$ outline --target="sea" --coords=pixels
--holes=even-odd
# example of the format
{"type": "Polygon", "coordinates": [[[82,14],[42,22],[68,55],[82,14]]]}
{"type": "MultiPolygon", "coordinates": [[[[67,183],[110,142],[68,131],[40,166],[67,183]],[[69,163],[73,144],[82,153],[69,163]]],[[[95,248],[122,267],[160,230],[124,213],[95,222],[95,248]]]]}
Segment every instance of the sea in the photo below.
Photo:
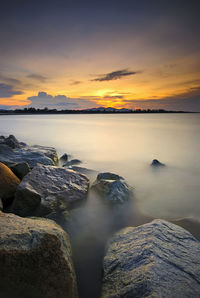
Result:
{"type": "Polygon", "coordinates": [[[162,218],[186,226],[198,239],[200,236],[200,113],[183,113],[149,114],[86,114],[40,115],[0,115],[0,135],[6,136],[12,133],[19,140],[32,145],[36,144],[55,147],[60,157],[64,153],[82,161],[81,166],[95,170],[89,177],[91,186],[98,172],[112,172],[124,177],[129,185],[134,188],[134,196],[130,201],[122,205],[109,205],[97,194],[91,190],[86,201],[81,205],[71,211],[69,222],[64,229],[70,234],[74,263],[76,271],[79,291],[79,296],[89,298],[99,297],[101,289],[102,263],[110,237],[117,231],[126,226],[137,226],[150,221],[155,218],[162,218]],[[166,167],[154,168],[150,165],[154,158],[165,164],[166,167]]]}

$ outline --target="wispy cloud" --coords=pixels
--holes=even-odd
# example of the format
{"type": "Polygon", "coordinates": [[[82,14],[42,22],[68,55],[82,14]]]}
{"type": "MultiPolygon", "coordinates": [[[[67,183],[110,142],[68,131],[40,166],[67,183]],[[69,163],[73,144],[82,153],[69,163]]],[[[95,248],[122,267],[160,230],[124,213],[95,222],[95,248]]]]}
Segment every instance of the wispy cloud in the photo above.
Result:
{"type": "Polygon", "coordinates": [[[30,74],[26,76],[28,77],[27,78],[33,79],[38,81],[41,82],[45,82],[47,79],[48,78],[44,76],[39,74],[30,74]]]}
{"type": "Polygon", "coordinates": [[[96,78],[91,80],[92,81],[98,81],[100,82],[105,81],[109,81],[124,78],[122,77],[131,76],[142,72],[140,71],[131,71],[127,69],[124,69],[115,71],[105,74],[100,75],[96,78]]]}
{"type": "Polygon", "coordinates": [[[78,85],[82,83],[81,81],[72,81],[71,85],[78,85]]]}

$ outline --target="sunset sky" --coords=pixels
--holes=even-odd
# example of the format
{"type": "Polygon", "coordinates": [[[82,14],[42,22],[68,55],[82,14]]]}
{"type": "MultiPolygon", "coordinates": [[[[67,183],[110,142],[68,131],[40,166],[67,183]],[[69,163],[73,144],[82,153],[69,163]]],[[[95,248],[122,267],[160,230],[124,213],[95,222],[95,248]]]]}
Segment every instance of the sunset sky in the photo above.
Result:
{"type": "Polygon", "coordinates": [[[59,0],[55,1],[9,0],[1,3],[0,12],[0,109],[7,109],[19,107],[26,107],[68,109],[79,109],[103,106],[121,108],[161,108],[175,110],[200,111],[200,1],[185,1],[123,0],[75,1],[59,0]]]}

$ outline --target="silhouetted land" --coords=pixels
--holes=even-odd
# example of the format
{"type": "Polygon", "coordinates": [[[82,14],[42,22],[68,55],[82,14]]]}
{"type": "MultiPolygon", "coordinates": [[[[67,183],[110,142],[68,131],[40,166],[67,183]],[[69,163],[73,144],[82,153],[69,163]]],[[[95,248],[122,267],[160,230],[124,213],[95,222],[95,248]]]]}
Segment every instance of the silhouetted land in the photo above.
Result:
{"type": "Polygon", "coordinates": [[[77,110],[64,110],[50,109],[46,108],[42,109],[29,108],[10,110],[0,110],[0,115],[5,115],[10,114],[8,115],[17,114],[118,114],[118,113],[122,114],[132,113],[136,114],[143,113],[189,113],[191,112],[179,111],[175,111],[160,109],[146,109],[148,110],[143,109],[139,109],[135,110],[122,108],[123,109],[107,108],[100,107],[100,108],[83,109],[77,110]]]}

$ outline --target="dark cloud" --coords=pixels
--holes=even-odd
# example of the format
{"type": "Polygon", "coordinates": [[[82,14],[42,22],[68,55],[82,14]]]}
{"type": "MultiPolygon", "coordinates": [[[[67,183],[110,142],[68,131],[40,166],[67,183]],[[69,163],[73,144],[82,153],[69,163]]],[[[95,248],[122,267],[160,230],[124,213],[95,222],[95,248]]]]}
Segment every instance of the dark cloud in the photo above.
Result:
{"type": "Polygon", "coordinates": [[[0,80],[8,84],[14,85],[18,85],[21,84],[21,81],[17,79],[8,77],[1,74],[0,75],[0,80]]]}
{"type": "Polygon", "coordinates": [[[40,82],[45,82],[47,79],[45,76],[37,74],[31,74],[27,75],[27,78],[30,78],[36,80],[40,82]]]}
{"type": "Polygon", "coordinates": [[[101,75],[96,78],[91,80],[92,81],[101,81],[99,82],[105,81],[109,81],[123,78],[124,77],[134,75],[140,73],[140,71],[130,71],[127,69],[122,69],[124,70],[120,70],[116,71],[101,75]]]}
{"type": "Polygon", "coordinates": [[[110,99],[108,100],[113,99],[122,99],[125,97],[122,95],[112,95],[114,96],[110,95],[106,95],[102,98],[106,99],[110,99]]]}
{"type": "Polygon", "coordinates": [[[14,95],[15,95],[24,94],[22,93],[24,92],[15,90],[14,86],[2,83],[0,83],[0,98],[4,98],[11,97],[14,95]]]}

